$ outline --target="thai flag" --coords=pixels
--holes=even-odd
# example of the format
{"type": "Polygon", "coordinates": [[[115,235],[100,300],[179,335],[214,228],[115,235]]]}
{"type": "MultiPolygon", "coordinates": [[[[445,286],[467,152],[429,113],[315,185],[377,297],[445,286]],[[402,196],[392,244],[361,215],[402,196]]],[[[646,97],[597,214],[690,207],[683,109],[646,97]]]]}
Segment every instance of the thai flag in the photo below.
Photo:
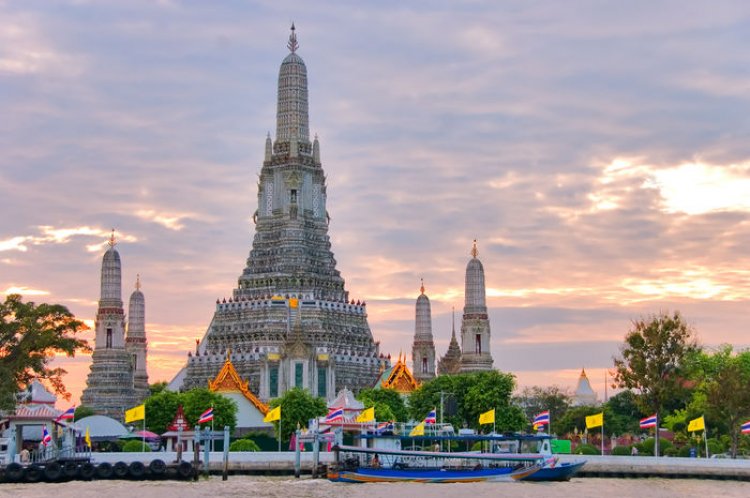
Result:
{"type": "Polygon", "coordinates": [[[746,422],[741,425],[741,432],[744,434],[750,434],[750,421],[749,421],[747,422],[746,422]]]}
{"type": "Polygon", "coordinates": [[[654,415],[644,418],[640,420],[640,428],[649,428],[656,427],[657,423],[657,416],[655,413],[654,415]]]}
{"type": "Polygon", "coordinates": [[[325,422],[330,423],[338,421],[343,423],[344,417],[344,412],[343,408],[330,408],[328,414],[325,419],[325,422]]]}
{"type": "Polygon", "coordinates": [[[52,440],[51,436],[47,430],[47,426],[43,426],[43,430],[42,443],[46,447],[52,440]]]}
{"type": "Polygon", "coordinates": [[[55,422],[59,422],[65,420],[74,420],[75,408],[74,406],[64,412],[55,419],[55,422]]]}
{"type": "Polygon", "coordinates": [[[533,422],[533,425],[536,426],[545,425],[549,425],[550,421],[550,412],[547,410],[535,415],[533,422]]]}
{"type": "Polygon", "coordinates": [[[394,426],[393,422],[382,422],[377,425],[376,430],[376,434],[381,434],[387,431],[392,431],[394,430],[394,426]]]}
{"type": "Polygon", "coordinates": [[[205,423],[208,422],[213,421],[214,417],[213,412],[213,406],[202,413],[199,418],[198,423],[199,424],[205,423]]]}
{"type": "Polygon", "coordinates": [[[437,421],[436,412],[435,408],[428,413],[429,414],[425,417],[424,422],[426,424],[435,424],[437,421]]]}

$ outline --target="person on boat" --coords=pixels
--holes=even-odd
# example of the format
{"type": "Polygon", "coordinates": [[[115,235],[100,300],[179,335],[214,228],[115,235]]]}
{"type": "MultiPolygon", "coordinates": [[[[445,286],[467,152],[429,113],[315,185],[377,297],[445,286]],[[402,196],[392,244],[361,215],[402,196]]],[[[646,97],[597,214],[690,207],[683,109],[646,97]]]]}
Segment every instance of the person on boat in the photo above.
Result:
{"type": "Polygon", "coordinates": [[[374,454],[374,455],[371,461],[371,466],[374,468],[378,468],[380,467],[380,463],[378,454],[374,454]]]}

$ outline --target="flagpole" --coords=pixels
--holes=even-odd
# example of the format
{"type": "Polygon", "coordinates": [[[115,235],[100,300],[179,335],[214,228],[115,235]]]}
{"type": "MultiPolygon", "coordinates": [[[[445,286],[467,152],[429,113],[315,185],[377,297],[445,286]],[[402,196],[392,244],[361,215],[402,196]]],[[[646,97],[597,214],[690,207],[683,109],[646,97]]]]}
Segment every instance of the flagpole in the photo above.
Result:
{"type": "Polygon", "coordinates": [[[705,425],[705,418],[704,420],[704,438],[706,453],[706,458],[709,458],[709,453],[707,441],[707,428],[705,425]]]}
{"type": "Polygon", "coordinates": [[[281,452],[281,435],[282,425],[281,414],[281,410],[279,410],[279,421],[278,419],[279,425],[278,444],[278,451],[281,452]]]}
{"type": "Polygon", "coordinates": [[[211,432],[210,447],[212,453],[214,450],[214,425],[213,402],[211,406],[212,411],[211,428],[211,432]]]}
{"type": "Polygon", "coordinates": [[[604,455],[604,425],[603,418],[602,416],[601,435],[601,453],[603,457],[604,455]]]}

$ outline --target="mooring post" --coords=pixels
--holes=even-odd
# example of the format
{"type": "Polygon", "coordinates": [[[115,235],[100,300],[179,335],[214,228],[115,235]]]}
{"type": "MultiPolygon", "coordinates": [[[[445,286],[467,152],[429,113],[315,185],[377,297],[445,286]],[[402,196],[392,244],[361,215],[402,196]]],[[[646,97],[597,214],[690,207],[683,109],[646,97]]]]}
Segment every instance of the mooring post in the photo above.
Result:
{"type": "Polygon", "coordinates": [[[197,424],[194,429],[194,447],[193,474],[194,480],[197,481],[199,476],[200,454],[199,455],[200,447],[200,428],[197,424]]]}
{"type": "Polygon", "coordinates": [[[319,435],[317,429],[315,429],[313,435],[313,460],[312,475],[313,479],[318,478],[319,454],[319,435]]]}
{"type": "Polygon", "coordinates": [[[210,441],[213,436],[208,427],[206,427],[204,431],[204,446],[203,444],[204,452],[204,474],[207,479],[209,476],[209,459],[210,441]]]}
{"type": "Polygon", "coordinates": [[[223,461],[222,480],[225,481],[228,479],[228,456],[230,441],[229,426],[224,426],[223,456],[223,461]]]}
{"type": "Polygon", "coordinates": [[[295,478],[299,478],[301,473],[301,456],[299,440],[300,436],[300,431],[298,428],[295,433],[294,443],[295,451],[295,461],[294,472],[295,478]]]}

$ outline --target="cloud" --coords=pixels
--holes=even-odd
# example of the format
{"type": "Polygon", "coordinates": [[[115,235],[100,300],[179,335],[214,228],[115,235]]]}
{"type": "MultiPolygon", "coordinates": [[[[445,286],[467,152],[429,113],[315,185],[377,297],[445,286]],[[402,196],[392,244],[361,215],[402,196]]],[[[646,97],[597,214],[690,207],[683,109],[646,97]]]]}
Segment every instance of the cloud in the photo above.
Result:
{"type": "Polygon", "coordinates": [[[13,294],[19,294],[25,296],[40,296],[49,295],[51,292],[44,290],[32,289],[25,287],[21,286],[17,287],[14,286],[6,288],[2,293],[6,295],[13,294]]]}

